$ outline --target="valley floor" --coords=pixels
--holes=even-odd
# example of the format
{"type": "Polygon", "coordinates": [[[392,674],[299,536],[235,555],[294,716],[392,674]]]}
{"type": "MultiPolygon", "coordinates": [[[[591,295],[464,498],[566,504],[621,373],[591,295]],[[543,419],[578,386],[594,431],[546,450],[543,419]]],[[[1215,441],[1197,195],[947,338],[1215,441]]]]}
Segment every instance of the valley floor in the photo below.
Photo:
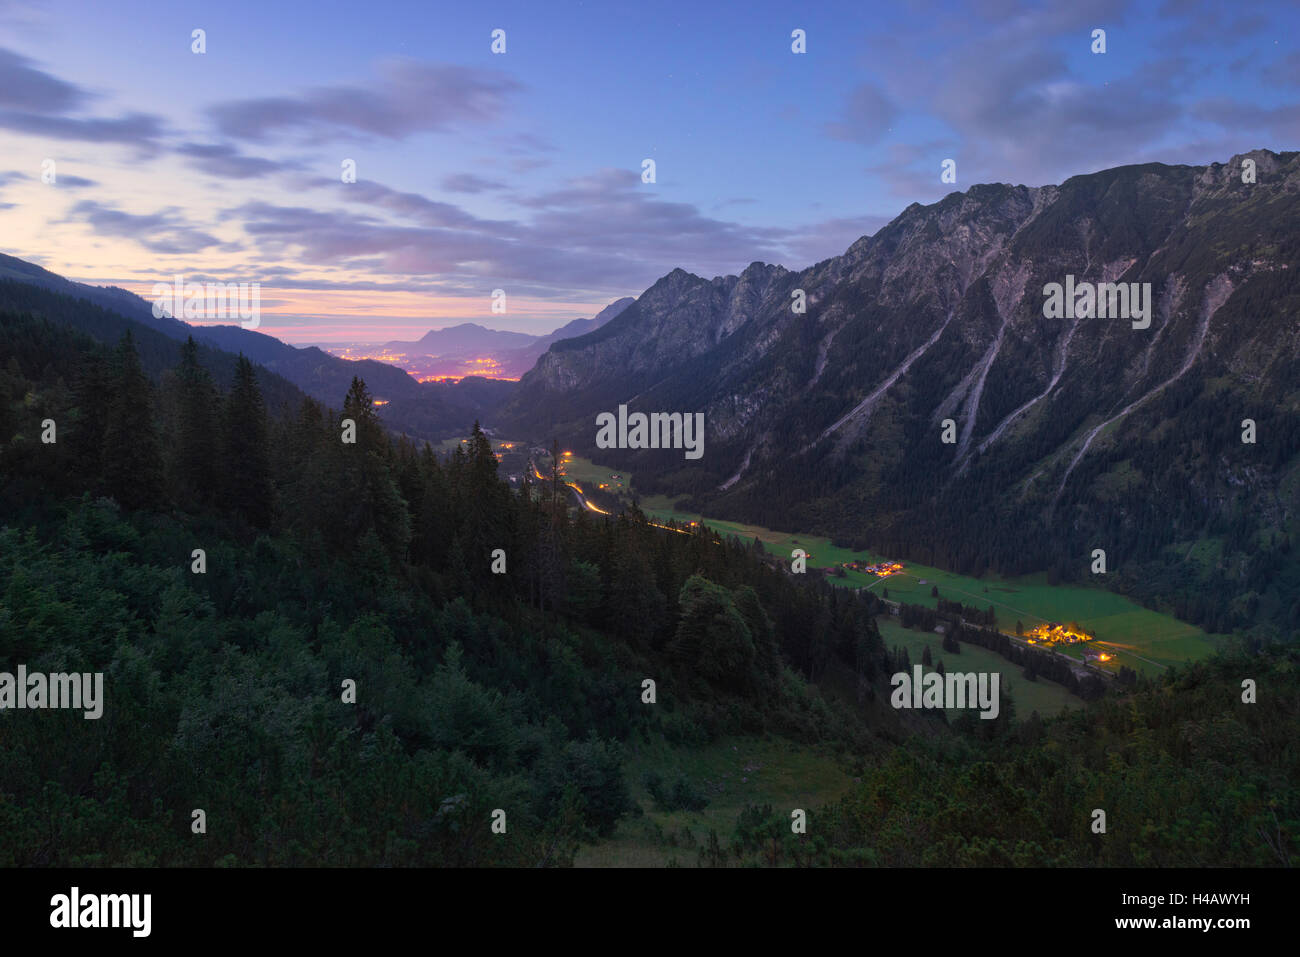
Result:
{"type": "MultiPolygon", "coordinates": [[[[1015,635],[1017,621],[1027,630],[1045,622],[1075,622],[1098,637],[1094,643],[1112,657],[1101,667],[1116,674],[1122,666],[1153,675],[1180,663],[1203,658],[1212,653],[1220,640],[1194,625],[1144,607],[1119,594],[1101,588],[1047,584],[1045,573],[1004,580],[993,576],[978,579],[908,562],[900,573],[885,578],[843,567],[844,575],[828,574],[828,581],[840,587],[869,588],[893,601],[935,607],[940,598],[982,608],[994,606],[999,630],[1015,635]],[[939,597],[930,594],[937,585],[939,597]]],[[[808,553],[807,568],[831,570],[853,561],[873,563],[894,557],[835,546],[828,537],[798,532],[781,532],[752,524],[709,518],[677,508],[665,495],[640,498],[640,507],[654,521],[702,524],[724,535],[735,535],[747,540],[758,538],[769,552],[788,561],[794,548],[808,553]]],[[[578,456],[564,455],[564,477],[610,507],[611,500],[630,504],[634,491],[634,476],[578,456]]],[[[1058,647],[1063,653],[1082,661],[1084,645],[1058,647]]]]}

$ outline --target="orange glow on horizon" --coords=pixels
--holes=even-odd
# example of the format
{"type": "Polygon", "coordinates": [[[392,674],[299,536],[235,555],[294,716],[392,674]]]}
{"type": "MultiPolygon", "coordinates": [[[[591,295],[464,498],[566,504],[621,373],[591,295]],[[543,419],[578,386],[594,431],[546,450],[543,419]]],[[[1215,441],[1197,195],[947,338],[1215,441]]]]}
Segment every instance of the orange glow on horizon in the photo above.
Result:
{"type": "MultiPolygon", "coordinates": [[[[261,282],[261,325],[255,330],[293,344],[316,343],[346,344],[361,341],[416,340],[431,330],[469,322],[487,326],[504,325],[507,329],[540,335],[553,331],[574,318],[595,316],[609,302],[560,302],[512,297],[510,304],[511,319],[504,323],[491,311],[487,298],[439,295],[433,290],[389,288],[357,290],[345,289],[313,289],[261,282]]],[[[172,282],[174,269],[145,280],[114,279],[112,283],[152,302],[155,282],[172,282]]],[[[213,264],[206,271],[234,281],[257,281],[258,269],[213,264]]],[[[54,261],[44,265],[63,276],[92,284],[104,284],[105,277],[86,276],[84,267],[72,268],[54,261]]],[[[336,273],[321,276],[303,275],[304,280],[338,280],[336,273]]],[[[198,271],[189,270],[192,279],[198,271]]]]}

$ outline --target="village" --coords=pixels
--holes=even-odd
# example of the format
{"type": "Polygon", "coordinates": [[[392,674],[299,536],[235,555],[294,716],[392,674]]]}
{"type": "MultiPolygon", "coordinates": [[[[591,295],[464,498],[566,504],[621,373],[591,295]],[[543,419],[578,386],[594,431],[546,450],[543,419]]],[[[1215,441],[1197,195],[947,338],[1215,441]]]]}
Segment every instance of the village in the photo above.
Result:
{"type": "Polygon", "coordinates": [[[868,564],[860,560],[855,560],[842,564],[846,569],[873,574],[883,578],[903,571],[904,565],[899,562],[884,561],[873,564],[868,564]]]}
{"type": "Polygon", "coordinates": [[[1093,636],[1085,633],[1080,630],[1074,630],[1058,622],[1049,622],[1030,629],[1024,636],[1029,644],[1072,644],[1094,640],[1093,636]]]}

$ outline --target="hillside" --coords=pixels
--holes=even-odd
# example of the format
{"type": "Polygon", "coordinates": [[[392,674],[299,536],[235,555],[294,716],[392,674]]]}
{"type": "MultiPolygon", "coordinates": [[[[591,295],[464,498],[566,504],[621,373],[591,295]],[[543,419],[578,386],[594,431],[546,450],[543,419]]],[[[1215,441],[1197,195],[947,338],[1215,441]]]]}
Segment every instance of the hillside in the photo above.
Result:
{"type": "MultiPolygon", "coordinates": [[[[494,412],[513,391],[514,383],[467,378],[458,382],[419,382],[399,368],[372,360],[348,361],[331,355],[316,347],[297,348],[266,334],[234,325],[190,324],[174,318],[154,316],[152,304],[127,290],[73,282],[16,257],[0,255],[0,286],[8,289],[0,303],[16,309],[36,309],[55,321],[80,323],[79,328],[103,342],[115,342],[129,321],[142,344],[159,335],[179,344],[192,335],[200,344],[230,355],[224,366],[227,380],[236,355],[245,355],[260,366],[327,405],[338,405],[355,375],[363,377],[386,403],[380,414],[388,426],[420,438],[434,439],[464,432],[476,420],[494,412]],[[117,317],[108,319],[91,310],[81,315],[57,298],[87,302],[117,317]],[[87,325],[90,315],[102,316],[93,328],[87,325]],[[33,288],[30,292],[19,288],[24,284],[33,288]]],[[[145,357],[170,351],[150,345],[142,347],[145,357]]],[[[270,398],[281,399],[282,388],[264,384],[270,398]]],[[[152,373],[158,369],[145,362],[152,373]]]]}

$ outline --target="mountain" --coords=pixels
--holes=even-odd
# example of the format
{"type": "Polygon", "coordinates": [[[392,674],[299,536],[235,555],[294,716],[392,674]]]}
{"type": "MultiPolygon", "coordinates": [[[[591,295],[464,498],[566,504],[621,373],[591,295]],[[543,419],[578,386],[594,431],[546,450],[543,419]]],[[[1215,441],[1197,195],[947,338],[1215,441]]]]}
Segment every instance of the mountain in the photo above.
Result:
{"type": "Polygon", "coordinates": [[[1287,634],[1300,628],[1300,568],[1291,549],[1300,494],[1300,154],[1256,150],[1206,167],[1139,164],[1074,177],[1057,186],[978,185],[928,206],[913,204],[873,236],[861,238],[843,254],[798,272],[755,262],[738,276],[702,278],[678,269],[659,280],[620,315],[593,333],[555,343],[526,376],[497,424],[525,435],[551,436],[593,453],[596,415],[626,403],[632,411],[705,412],[704,458],[687,462],[680,451],[600,451],[600,459],[635,472],[641,491],[687,496],[684,505],[715,516],[828,534],[845,543],[975,574],[1047,571],[1055,578],[1090,581],[1093,549],[1108,553],[1106,583],[1220,631],[1264,621],[1287,634]],[[1150,323],[1075,314],[1047,319],[1049,287],[1123,282],[1151,293],[1150,323]],[[807,311],[792,308],[802,290],[807,311]]]}
{"type": "MultiPolygon", "coordinates": [[[[102,345],[112,347],[128,332],[132,335],[144,371],[155,383],[177,366],[180,358],[180,341],[123,314],[53,288],[44,283],[37,285],[0,276],[0,324],[9,324],[18,316],[32,316],[46,320],[52,325],[70,329],[102,345]]],[[[257,380],[268,409],[277,412],[296,409],[304,398],[303,392],[287,379],[261,366],[256,366],[257,380]]],[[[234,378],[237,356],[200,342],[198,353],[199,362],[224,389],[234,378]]]]}
{"type": "Polygon", "coordinates": [[[634,301],[630,296],[609,304],[595,316],[587,319],[575,319],[545,336],[489,329],[474,323],[464,323],[443,329],[432,330],[416,341],[391,340],[383,345],[386,352],[402,354],[407,362],[417,364],[422,375],[459,375],[464,373],[468,361],[480,360],[493,364],[493,373],[501,377],[517,378],[533,367],[540,356],[555,342],[582,335],[597,329],[618,315],[634,301]]]}
{"type": "Polygon", "coordinates": [[[71,281],[34,264],[12,256],[0,254],[0,279],[30,284],[60,294],[86,300],[173,338],[183,339],[193,331],[192,327],[174,318],[154,316],[152,304],[133,293],[116,286],[97,286],[71,281]]]}
{"type": "Polygon", "coordinates": [[[250,358],[284,375],[312,395],[324,401],[342,401],[333,397],[345,394],[354,374],[363,378],[373,394],[380,398],[413,398],[427,393],[418,381],[399,368],[374,360],[347,360],[335,357],[315,346],[299,348],[265,334],[243,329],[238,326],[205,326],[193,327],[194,335],[229,351],[242,352],[250,358]]]}
{"type": "Polygon", "coordinates": [[[592,318],[573,320],[546,336],[538,337],[536,341],[522,348],[502,354],[498,359],[506,375],[521,376],[533,367],[541,356],[556,342],[581,336],[599,329],[620,314],[635,301],[632,297],[624,297],[608,305],[592,318]]]}
{"type": "Polygon", "coordinates": [[[403,350],[409,353],[436,356],[456,356],[480,354],[524,347],[539,337],[523,333],[489,329],[475,323],[463,323],[458,325],[430,331],[414,342],[394,340],[384,344],[386,349],[403,350]]]}
{"type": "MultiPolygon", "coordinates": [[[[465,433],[476,419],[492,414],[513,390],[513,382],[420,382],[401,369],[376,360],[344,360],[315,347],[297,348],[269,335],[235,325],[193,325],[174,318],[153,316],[153,305],[138,295],[117,287],[90,285],[69,280],[24,260],[0,254],[0,282],[21,283],[92,304],[117,316],[114,320],[91,313],[96,318],[85,331],[101,341],[115,341],[130,324],[138,340],[142,329],[179,342],[192,335],[196,341],[230,357],[216,364],[233,370],[234,357],[239,353],[330,407],[340,407],[354,375],[363,378],[373,396],[387,403],[379,409],[381,418],[390,427],[421,439],[434,439],[465,433]]],[[[35,307],[55,321],[80,322],[77,310],[51,306],[43,300],[35,307]]],[[[172,349],[145,349],[171,362],[172,349]]],[[[12,289],[5,302],[17,303],[24,295],[12,289]]],[[[272,391],[291,400],[293,394],[272,386],[272,391]]]]}
{"type": "Polygon", "coordinates": [[[539,355],[554,342],[577,337],[594,331],[600,328],[619,315],[636,300],[632,297],[624,297],[608,305],[593,317],[588,319],[575,319],[546,336],[540,337],[534,346],[544,346],[537,354],[539,355]]]}

